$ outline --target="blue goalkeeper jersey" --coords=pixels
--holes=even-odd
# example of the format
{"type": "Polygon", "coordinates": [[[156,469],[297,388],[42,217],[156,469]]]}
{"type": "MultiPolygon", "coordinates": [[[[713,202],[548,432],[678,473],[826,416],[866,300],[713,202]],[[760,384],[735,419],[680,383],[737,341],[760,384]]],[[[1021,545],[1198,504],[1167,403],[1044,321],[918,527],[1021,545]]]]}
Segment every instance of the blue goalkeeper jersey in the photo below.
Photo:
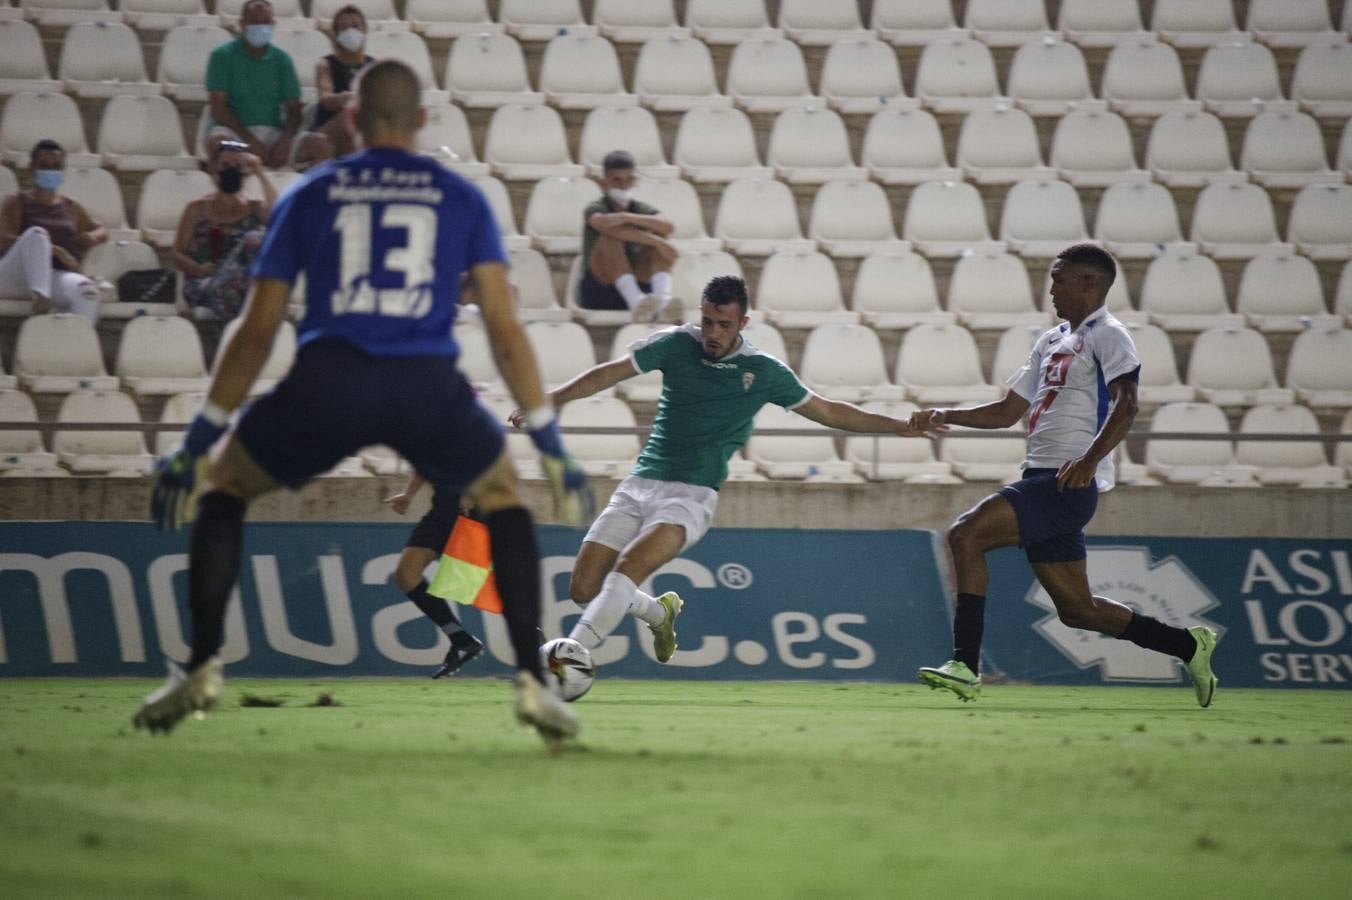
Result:
{"type": "Polygon", "coordinates": [[[460,275],[475,264],[506,261],[491,208],[478,188],[432,159],[397,149],[375,148],[319,165],[284,193],[275,204],[266,236],[253,267],[252,276],[293,282],[302,271],[306,278],[306,313],[298,328],[298,344],[322,338],[340,338],[375,356],[459,355],[451,331],[458,305],[460,275]]]}

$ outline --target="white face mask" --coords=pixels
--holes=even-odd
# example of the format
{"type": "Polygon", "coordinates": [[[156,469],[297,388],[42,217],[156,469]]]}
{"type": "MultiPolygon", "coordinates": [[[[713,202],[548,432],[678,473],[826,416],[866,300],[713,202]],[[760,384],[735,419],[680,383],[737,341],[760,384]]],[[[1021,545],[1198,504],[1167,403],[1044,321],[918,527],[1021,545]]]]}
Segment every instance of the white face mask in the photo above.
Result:
{"type": "Polygon", "coordinates": [[[362,48],[365,42],[365,33],[359,29],[350,27],[343,30],[337,34],[336,39],[339,45],[345,50],[349,52],[354,52],[362,48]]]}
{"type": "Polygon", "coordinates": [[[620,207],[627,208],[632,199],[632,195],[630,191],[617,188],[609,188],[606,192],[611,201],[620,207]]]}

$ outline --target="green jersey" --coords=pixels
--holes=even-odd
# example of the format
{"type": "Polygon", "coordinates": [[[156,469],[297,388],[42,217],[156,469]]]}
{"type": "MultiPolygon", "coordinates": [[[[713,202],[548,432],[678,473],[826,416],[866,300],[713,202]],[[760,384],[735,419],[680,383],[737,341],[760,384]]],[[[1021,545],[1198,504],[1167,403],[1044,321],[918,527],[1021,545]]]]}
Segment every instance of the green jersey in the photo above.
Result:
{"type": "Polygon", "coordinates": [[[641,374],[659,369],[663,375],[663,387],[651,432],[633,474],[650,479],[681,482],[719,489],[728,475],[727,460],[750,438],[756,413],[768,402],[793,410],[807,401],[811,394],[787,365],[743,340],[740,348],[715,361],[705,357],[699,326],[691,324],[662,330],[630,346],[632,364],[641,374]]]}

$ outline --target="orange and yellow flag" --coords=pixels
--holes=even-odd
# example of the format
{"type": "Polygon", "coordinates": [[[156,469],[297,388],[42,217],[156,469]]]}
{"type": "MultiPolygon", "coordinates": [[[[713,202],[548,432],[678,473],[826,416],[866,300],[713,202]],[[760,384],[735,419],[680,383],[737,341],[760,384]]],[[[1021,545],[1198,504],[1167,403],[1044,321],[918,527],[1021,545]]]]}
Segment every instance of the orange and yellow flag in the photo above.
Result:
{"type": "Polygon", "coordinates": [[[455,602],[476,607],[488,612],[501,613],[502,603],[494,577],[488,528],[485,524],[465,516],[460,516],[454,526],[428,591],[431,595],[455,602]]]}

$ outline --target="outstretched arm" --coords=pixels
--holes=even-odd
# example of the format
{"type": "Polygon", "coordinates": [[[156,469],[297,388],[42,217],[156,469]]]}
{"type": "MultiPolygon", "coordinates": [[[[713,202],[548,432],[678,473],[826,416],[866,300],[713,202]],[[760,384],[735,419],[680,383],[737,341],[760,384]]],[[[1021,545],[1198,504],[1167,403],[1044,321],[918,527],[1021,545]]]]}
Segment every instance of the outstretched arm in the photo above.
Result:
{"type": "Polygon", "coordinates": [[[922,428],[914,428],[911,422],[882,414],[868,411],[849,403],[829,399],[812,392],[808,400],[793,411],[811,420],[831,428],[868,434],[893,434],[901,436],[928,436],[945,430],[941,423],[922,428]]]}
{"type": "MultiPolygon", "coordinates": [[[[556,410],[562,408],[566,403],[594,395],[638,374],[629,358],[622,358],[599,364],[581,373],[563,385],[548,394],[548,398],[556,410]]],[[[524,416],[525,406],[514,411],[509,417],[509,423],[518,428],[524,427],[524,416]]]]}
{"type": "Polygon", "coordinates": [[[977,407],[965,409],[923,409],[911,415],[911,426],[927,430],[934,425],[954,425],[982,429],[995,429],[1011,427],[1021,419],[1029,407],[1029,401],[1010,390],[1001,400],[977,407]]]}

